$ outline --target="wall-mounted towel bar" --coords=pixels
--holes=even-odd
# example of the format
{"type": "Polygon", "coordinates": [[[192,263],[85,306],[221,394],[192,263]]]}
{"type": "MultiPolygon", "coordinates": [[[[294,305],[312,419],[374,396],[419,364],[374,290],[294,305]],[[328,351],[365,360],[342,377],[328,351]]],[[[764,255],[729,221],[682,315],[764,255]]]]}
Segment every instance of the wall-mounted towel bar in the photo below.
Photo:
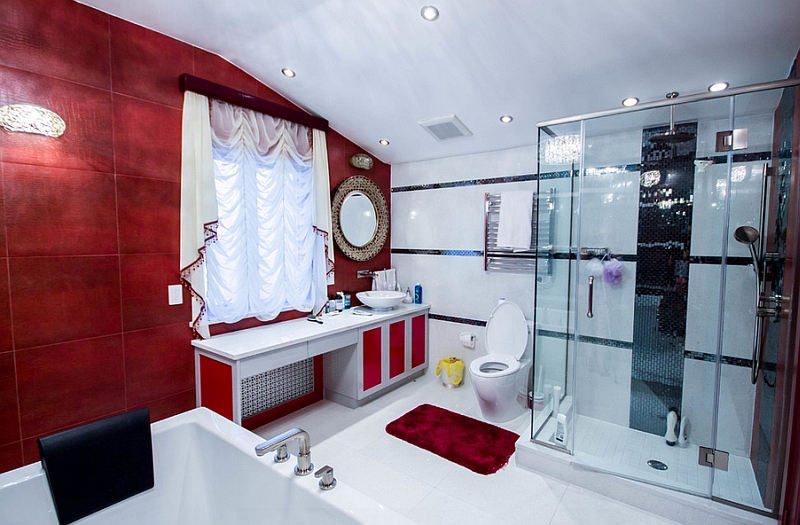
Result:
{"type": "Polygon", "coordinates": [[[498,271],[518,273],[533,273],[538,270],[537,274],[539,277],[552,275],[555,205],[556,189],[552,188],[544,195],[533,194],[532,211],[531,248],[527,250],[514,250],[497,246],[497,236],[501,204],[501,194],[485,194],[485,227],[484,270],[489,271],[498,271]]]}

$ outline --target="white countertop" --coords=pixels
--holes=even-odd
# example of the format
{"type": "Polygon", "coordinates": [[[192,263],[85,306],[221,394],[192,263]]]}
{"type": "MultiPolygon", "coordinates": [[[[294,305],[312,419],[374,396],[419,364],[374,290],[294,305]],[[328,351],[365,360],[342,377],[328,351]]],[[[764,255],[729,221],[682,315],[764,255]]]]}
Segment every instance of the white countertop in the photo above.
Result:
{"type": "Polygon", "coordinates": [[[403,304],[388,312],[372,312],[369,308],[362,306],[347,310],[340,313],[326,314],[322,316],[323,324],[315,323],[303,318],[247,329],[206,339],[192,341],[193,346],[231,360],[237,361],[297,344],[380,323],[390,319],[428,310],[431,306],[427,304],[403,304]],[[373,313],[369,316],[355,315],[353,310],[360,310],[373,313]]]}

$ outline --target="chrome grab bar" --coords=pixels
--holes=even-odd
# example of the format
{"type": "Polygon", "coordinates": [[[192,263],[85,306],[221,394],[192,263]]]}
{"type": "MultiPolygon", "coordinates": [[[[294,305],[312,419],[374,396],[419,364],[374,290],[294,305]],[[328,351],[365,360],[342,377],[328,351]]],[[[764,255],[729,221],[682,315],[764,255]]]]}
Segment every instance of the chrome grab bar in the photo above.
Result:
{"type": "Polygon", "coordinates": [[[588,278],[588,310],[587,314],[586,314],[588,318],[593,318],[593,293],[594,281],[595,277],[591,275],[588,278]]]}

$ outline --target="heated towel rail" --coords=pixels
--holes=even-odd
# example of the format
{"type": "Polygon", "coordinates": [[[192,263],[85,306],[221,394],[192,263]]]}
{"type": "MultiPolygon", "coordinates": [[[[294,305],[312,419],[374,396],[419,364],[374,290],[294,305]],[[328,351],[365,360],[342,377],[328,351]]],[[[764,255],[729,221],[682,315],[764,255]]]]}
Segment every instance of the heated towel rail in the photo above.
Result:
{"type": "Polygon", "coordinates": [[[532,273],[537,272],[537,278],[552,275],[554,228],[556,188],[552,188],[544,195],[533,194],[532,209],[531,248],[527,250],[518,250],[496,246],[499,220],[499,214],[502,203],[500,194],[485,194],[485,207],[484,211],[485,221],[484,271],[496,271],[518,273],[532,273]]]}

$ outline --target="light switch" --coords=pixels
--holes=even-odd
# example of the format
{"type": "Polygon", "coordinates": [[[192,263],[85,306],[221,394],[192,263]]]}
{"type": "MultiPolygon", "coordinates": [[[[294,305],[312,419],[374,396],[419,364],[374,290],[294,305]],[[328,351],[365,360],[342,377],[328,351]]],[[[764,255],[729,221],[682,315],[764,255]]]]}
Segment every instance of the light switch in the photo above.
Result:
{"type": "Polygon", "coordinates": [[[170,305],[178,305],[183,303],[183,291],[181,285],[168,285],[168,294],[169,298],[168,303],[170,305]]]}

